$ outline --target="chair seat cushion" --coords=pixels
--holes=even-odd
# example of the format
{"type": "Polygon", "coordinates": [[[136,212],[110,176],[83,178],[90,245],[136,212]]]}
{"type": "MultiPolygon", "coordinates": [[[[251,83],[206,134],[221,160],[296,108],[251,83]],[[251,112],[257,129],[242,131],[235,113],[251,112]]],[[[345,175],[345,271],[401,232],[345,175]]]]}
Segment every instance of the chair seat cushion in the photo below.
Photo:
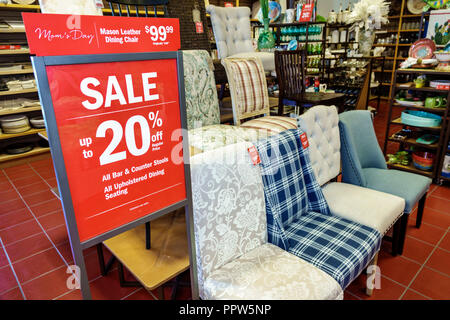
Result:
{"type": "Polygon", "coordinates": [[[199,151],[203,152],[216,149],[228,145],[248,141],[256,141],[260,138],[264,137],[264,133],[257,130],[227,125],[213,125],[189,130],[189,145],[199,151]]]}
{"type": "Polygon", "coordinates": [[[327,274],[319,269],[299,258],[271,244],[264,244],[216,270],[207,278],[204,284],[204,299],[249,300],[256,300],[261,299],[274,300],[341,300],[343,296],[342,290],[337,282],[327,274]]]}
{"type": "Polygon", "coordinates": [[[366,188],[344,183],[329,183],[322,188],[322,190],[332,214],[339,216],[372,228],[377,230],[383,235],[387,232],[403,213],[405,205],[404,199],[393,195],[366,188]]]}
{"type": "Polygon", "coordinates": [[[331,276],[345,289],[368,265],[379,250],[381,243],[381,234],[374,229],[348,220],[337,216],[330,216],[314,212],[309,212],[295,221],[285,230],[289,243],[289,252],[317,267],[331,276]]]}
{"type": "Polygon", "coordinates": [[[270,72],[275,70],[275,58],[274,53],[266,52],[243,52],[241,53],[235,54],[228,57],[229,58],[240,58],[257,57],[260,59],[263,65],[264,71],[268,72],[269,70],[270,72]]]}
{"type": "Polygon", "coordinates": [[[391,170],[375,168],[366,168],[362,170],[367,182],[367,188],[368,188],[395,195],[405,199],[405,213],[410,213],[415,205],[422,197],[427,192],[432,181],[431,179],[424,176],[403,171],[397,170],[391,170]]]}
{"type": "Polygon", "coordinates": [[[288,117],[278,116],[266,116],[241,123],[241,127],[245,128],[249,128],[259,130],[267,130],[269,135],[279,133],[286,130],[293,129],[297,129],[298,125],[297,124],[297,119],[288,117]]]}

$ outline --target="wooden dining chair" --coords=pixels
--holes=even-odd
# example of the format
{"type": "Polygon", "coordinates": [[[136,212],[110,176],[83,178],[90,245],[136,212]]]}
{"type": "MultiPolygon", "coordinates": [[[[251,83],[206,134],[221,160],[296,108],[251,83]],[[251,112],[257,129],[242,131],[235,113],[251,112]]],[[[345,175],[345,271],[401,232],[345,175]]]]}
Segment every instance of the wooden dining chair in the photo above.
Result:
{"type": "Polygon", "coordinates": [[[109,0],[105,1],[108,2],[112,12],[112,15],[115,16],[117,9],[119,16],[124,16],[122,4],[126,7],[126,16],[131,17],[131,7],[133,6],[135,10],[136,17],[140,17],[140,12],[139,8],[143,6],[143,16],[147,17],[151,16],[150,15],[149,7],[152,7],[154,12],[154,17],[157,17],[158,6],[162,6],[164,9],[164,16],[168,16],[168,9],[167,7],[169,0],[109,0]],[[114,4],[115,4],[117,8],[116,10],[114,4]]]}
{"type": "Polygon", "coordinates": [[[305,104],[316,105],[340,105],[345,94],[336,93],[306,92],[304,83],[306,74],[304,69],[306,65],[306,52],[303,50],[296,50],[294,51],[275,51],[275,64],[278,82],[279,84],[279,100],[278,115],[284,115],[284,104],[285,100],[294,101],[300,109],[300,113],[303,113],[304,107],[305,104]]]}

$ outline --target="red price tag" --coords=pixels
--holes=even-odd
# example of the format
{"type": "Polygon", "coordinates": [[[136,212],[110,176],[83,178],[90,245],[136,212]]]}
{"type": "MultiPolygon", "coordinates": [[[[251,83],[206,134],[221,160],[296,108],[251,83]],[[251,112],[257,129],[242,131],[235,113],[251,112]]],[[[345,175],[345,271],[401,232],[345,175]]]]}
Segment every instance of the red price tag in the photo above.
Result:
{"type": "Polygon", "coordinates": [[[94,0],[94,2],[97,8],[99,8],[103,9],[104,7],[103,1],[101,0],[94,0]]]}
{"type": "Polygon", "coordinates": [[[178,74],[176,59],[154,60],[48,66],[47,71],[56,120],[62,148],[79,235],[82,242],[131,222],[186,198],[184,171],[182,155],[181,135],[177,133],[181,127],[178,90],[177,86],[178,74]]]}
{"type": "Polygon", "coordinates": [[[301,142],[304,150],[305,149],[309,147],[309,145],[308,139],[306,133],[302,133],[300,136],[301,142]]]}
{"type": "Polygon", "coordinates": [[[256,165],[260,164],[261,162],[258,151],[257,150],[255,146],[253,146],[247,149],[249,153],[253,164],[256,165]]]}
{"type": "Polygon", "coordinates": [[[299,21],[302,22],[310,22],[311,20],[314,4],[304,4],[302,7],[302,9],[299,21]]]}
{"type": "Polygon", "coordinates": [[[195,23],[196,29],[196,33],[203,33],[204,31],[202,22],[197,22],[195,23]]]}

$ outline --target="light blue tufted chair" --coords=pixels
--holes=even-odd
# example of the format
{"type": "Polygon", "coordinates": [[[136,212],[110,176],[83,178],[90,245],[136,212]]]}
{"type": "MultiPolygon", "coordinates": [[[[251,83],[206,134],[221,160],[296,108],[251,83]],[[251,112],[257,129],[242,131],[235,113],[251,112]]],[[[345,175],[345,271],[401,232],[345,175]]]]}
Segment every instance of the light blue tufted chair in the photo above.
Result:
{"type": "Polygon", "coordinates": [[[427,192],[432,180],[424,176],[402,171],[388,169],[386,162],[377,140],[373,126],[371,115],[369,111],[358,110],[341,113],[339,116],[340,121],[339,124],[341,143],[342,167],[342,182],[348,183],[392,194],[405,199],[405,209],[401,221],[399,246],[396,253],[402,254],[407,225],[408,218],[416,203],[418,203],[416,226],[418,229],[421,224],[427,192]]]}

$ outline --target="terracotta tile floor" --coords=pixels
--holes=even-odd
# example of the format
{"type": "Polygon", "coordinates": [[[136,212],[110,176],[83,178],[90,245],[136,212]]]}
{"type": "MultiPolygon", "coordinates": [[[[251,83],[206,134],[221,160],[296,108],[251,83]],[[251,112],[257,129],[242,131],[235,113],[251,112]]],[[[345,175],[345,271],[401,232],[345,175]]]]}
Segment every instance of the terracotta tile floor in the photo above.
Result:
{"type": "MultiPolygon", "coordinates": [[[[32,162],[0,171],[0,299],[81,299],[79,291],[69,290],[66,285],[67,275],[66,270],[73,260],[69,245],[61,206],[58,199],[48,190],[56,185],[52,162],[48,159],[32,162]]],[[[408,230],[404,254],[395,258],[390,255],[390,243],[384,243],[379,259],[379,264],[381,271],[381,290],[375,290],[371,299],[450,299],[450,186],[442,186],[432,185],[426,205],[422,227],[418,230],[414,226],[416,211],[412,213],[408,230]]],[[[112,271],[105,277],[100,275],[96,251],[88,248],[85,252],[85,257],[93,299],[154,299],[156,292],[151,294],[141,288],[121,288],[118,279],[117,265],[113,265],[112,271]]],[[[362,275],[345,290],[345,299],[351,300],[368,299],[364,292],[366,275],[362,275]]],[[[381,144],[384,140],[386,118],[383,111],[376,116],[375,126],[381,144]]],[[[190,299],[189,288],[179,288],[178,299],[190,299]]],[[[168,286],[164,292],[169,295],[171,290],[168,286]]],[[[105,252],[106,258],[110,254],[105,252]]]]}

